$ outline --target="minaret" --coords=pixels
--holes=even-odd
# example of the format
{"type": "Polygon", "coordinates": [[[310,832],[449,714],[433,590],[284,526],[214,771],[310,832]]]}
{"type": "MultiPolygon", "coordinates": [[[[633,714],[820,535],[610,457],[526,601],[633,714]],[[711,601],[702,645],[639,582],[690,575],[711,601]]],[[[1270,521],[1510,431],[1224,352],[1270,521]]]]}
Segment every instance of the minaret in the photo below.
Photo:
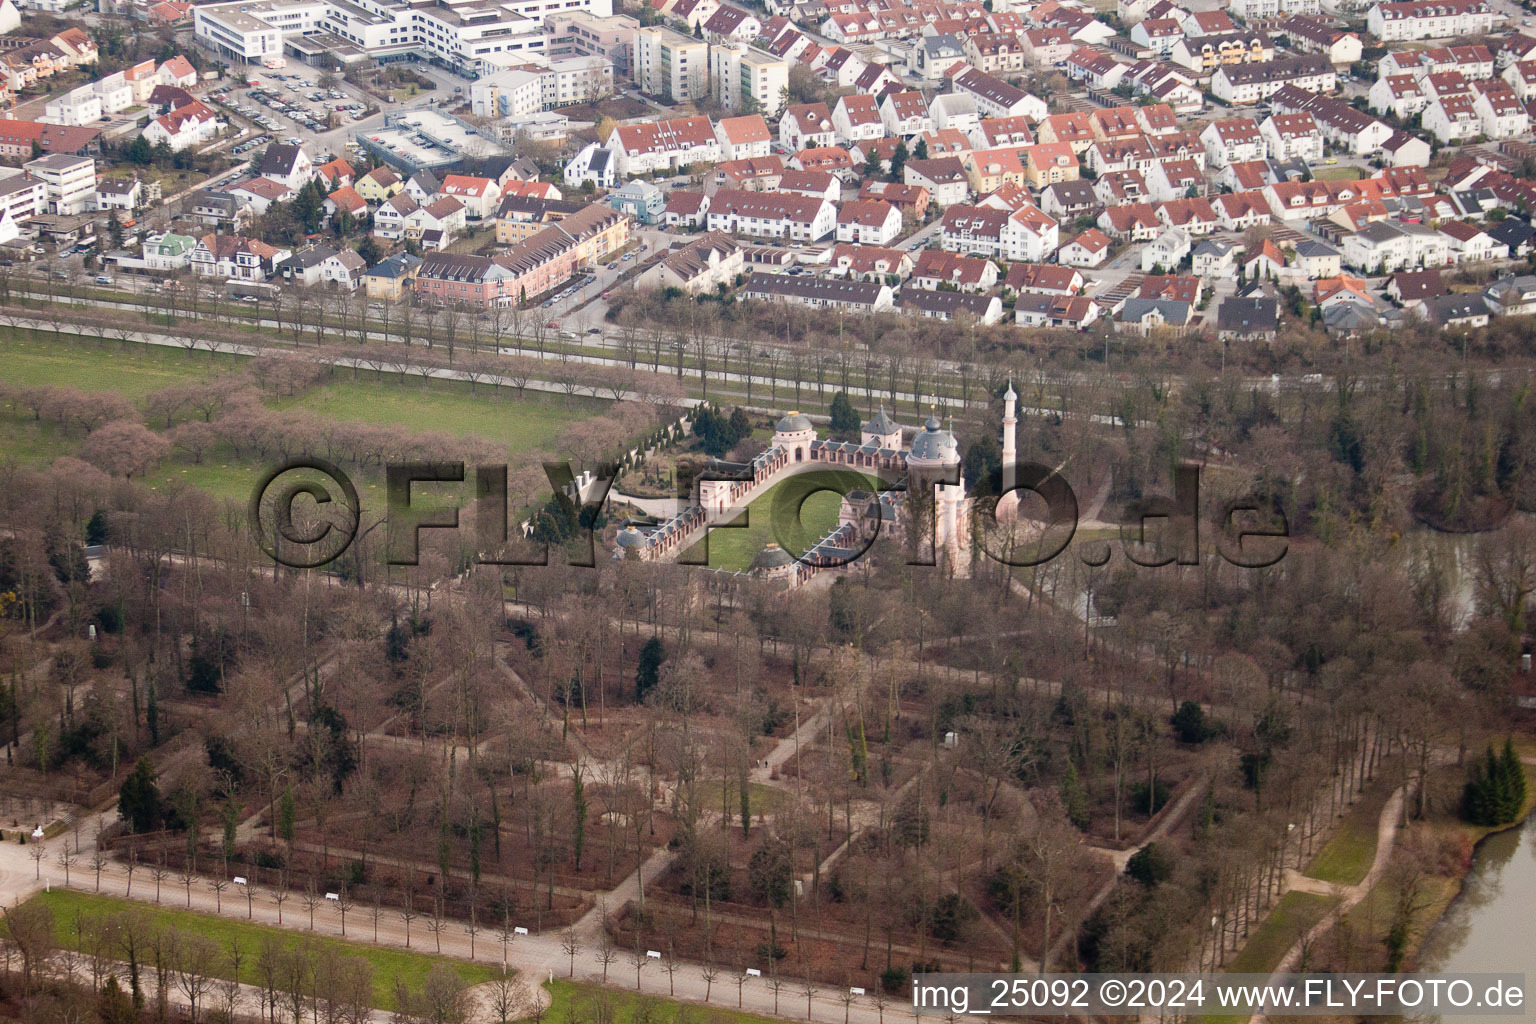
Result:
{"type": "Polygon", "coordinates": [[[1007,389],[1003,397],[1005,405],[1002,421],[1001,442],[1001,493],[997,502],[995,515],[1001,522],[1015,513],[1020,497],[1010,491],[1017,485],[1016,470],[1017,460],[1016,437],[1017,418],[1016,411],[1017,397],[1010,378],[1007,389]]]}
{"type": "Polygon", "coordinates": [[[1017,425],[1016,404],[1017,397],[1010,378],[1007,390],[1003,396],[1005,404],[1002,422],[1001,448],[1002,452],[1002,489],[1005,493],[1016,486],[1015,470],[1017,457],[1016,442],[1016,429],[1017,425]]]}

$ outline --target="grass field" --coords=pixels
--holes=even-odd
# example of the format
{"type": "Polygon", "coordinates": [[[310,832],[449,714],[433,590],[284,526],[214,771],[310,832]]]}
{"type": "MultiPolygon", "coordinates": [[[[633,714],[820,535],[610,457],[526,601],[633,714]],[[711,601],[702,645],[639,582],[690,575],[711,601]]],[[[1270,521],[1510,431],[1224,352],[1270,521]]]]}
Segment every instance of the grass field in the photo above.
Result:
{"type": "Polygon", "coordinates": [[[200,381],[238,367],[241,357],[203,353],[189,354],[183,351],[144,345],[123,346],[108,339],[100,345],[7,329],[0,332],[0,380],[14,385],[71,387],[86,391],[111,391],[133,400],[173,385],[200,381]]]}
{"type": "MultiPolygon", "coordinates": [[[[803,553],[837,523],[842,494],[827,489],[806,494],[807,484],[793,477],[776,484],[750,503],[746,511],[746,525],[712,529],[707,537],[710,568],[745,571],[768,542],[773,541],[793,554],[803,553]]],[[[863,475],[849,471],[832,471],[840,486],[848,490],[875,487],[877,482],[863,475]]],[[[693,558],[698,555],[696,543],[693,558]]],[[[828,478],[817,475],[822,482],[828,478]]]]}
{"type": "Polygon", "coordinates": [[[1364,172],[1360,168],[1352,166],[1338,166],[1336,167],[1323,167],[1314,171],[1314,179],[1321,181],[1346,181],[1357,180],[1364,176],[1364,172]]]}
{"type": "Polygon", "coordinates": [[[1260,928],[1253,932],[1244,948],[1225,968],[1226,973],[1265,973],[1275,970],[1284,955],[1306,932],[1325,916],[1333,901],[1324,896],[1297,891],[1285,893],[1260,928]]]}
{"type": "MultiPolygon", "coordinates": [[[[373,966],[374,1005],[383,1009],[393,1009],[392,988],[397,977],[417,992],[433,967],[441,963],[449,964],[468,984],[480,984],[500,976],[500,968],[422,953],[308,935],[292,929],[271,927],[69,890],[55,890],[32,898],[49,906],[54,914],[58,942],[73,944],[76,915],[97,916],[133,909],[145,914],[154,925],[207,936],[227,950],[232,939],[238,938],[246,955],[242,959],[239,981],[249,984],[259,984],[254,952],[264,937],[275,936],[291,947],[303,941],[334,949],[345,955],[367,959],[373,966]]],[[[367,917],[359,912],[356,917],[358,931],[366,929],[367,917]]],[[[234,972],[224,963],[218,976],[227,980],[234,972]]],[[[294,921],[304,920],[302,908],[295,908],[294,921]]]]}
{"type": "MultiPolygon", "coordinates": [[[[414,431],[483,437],[506,446],[509,459],[547,449],[569,425],[600,412],[603,403],[538,392],[516,394],[467,383],[388,377],[382,379],[336,379],[294,398],[266,400],[272,409],[301,409],[333,420],[399,425],[414,431]]],[[[197,353],[150,346],[123,346],[109,339],[100,345],[27,332],[0,331],[0,382],[20,386],[55,386],[117,393],[135,401],[169,386],[198,382],[238,369],[243,357],[197,353]]],[[[230,450],[215,448],[197,465],[182,455],[173,455],[140,480],[153,489],[165,488],[181,481],[221,499],[245,501],[265,468],[252,458],[235,458],[230,450]]],[[[0,455],[36,467],[78,452],[83,435],[63,430],[51,423],[12,419],[0,441],[0,455]]],[[[364,473],[357,485],[375,490],[378,482],[364,473]]]]}
{"type": "MultiPolygon", "coordinates": [[[[599,1020],[614,1024],[683,1024],[690,1020],[720,1024],[783,1024],[774,1018],[754,1015],[733,1009],[736,998],[734,978],[730,971],[722,970],[707,1007],[683,1003],[650,993],[639,993],[560,979],[544,983],[543,987],[551,993],[552,1001],[544,1019],[552,1024],[564,1024],[577,1019],[599,1020]],[[592,1012],[601,1004],[607,1012],[592,1012]]],[[[644,983],[653,990],[665,985],[667,979],[658,971],[651,971],[644,983]]],[[[612,969],[610,981],[622,983],[627,975],[621,962],[612,969]]],[[[786,990],[783,994],[783,1011],[793,1013],[794,997],[786,990]]],[[[633,983],[634,971],[630,968],[627,981],[633,983]]],[[[804,1009],[804,998],[800,997],[800,1010],[804,1009]]]]}
{"type": "Polygon", "coordinates": [[[545,446],[567,426],[599,412],[599,403],[591,399],[569,399],[543,392],[525,392],[521,397],[482,385],[472,393],[467,383],[434,380],[424,387],[419,376],[402,380],[337,380],[313,389],[295,399],[273,400],[267,403],[275,409],[299,408],[334,420],[403,425],[419,431],[439,431],[457,436],[479,436],[507,445],[510,454],[526,454],[545,446]]]}
{"type": "Polygon", "coordinates": [[[1355,886],[1364,879],[1374,859],[1377,845],[1377,828],[1381,812],[1391,787],[1379,782],[1345,814],[1335,834],[1316,855],[1306,872],[1309,876],[1323,881],[1355,886]]]}

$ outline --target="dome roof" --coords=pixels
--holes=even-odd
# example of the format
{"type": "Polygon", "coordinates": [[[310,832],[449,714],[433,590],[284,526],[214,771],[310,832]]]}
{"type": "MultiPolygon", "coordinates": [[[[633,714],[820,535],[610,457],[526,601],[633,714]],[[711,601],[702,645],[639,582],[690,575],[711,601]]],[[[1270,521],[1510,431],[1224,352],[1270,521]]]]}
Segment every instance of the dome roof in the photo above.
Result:
{"type": "Polygon", "coordinates": [[[900,432],[901,428],[887,413],[882,404],[876,416],[864,426],[864,433],[883,436],[900,432]]]}
{"type": "Polygon", "coordinates": [[[631,523],[617,534],[616,543],[623,548],[639,547],[644,544],[645,536],[631,523]]]}
{"type": "Polygon", "coordinates": [[[793,557],[776,543],[770,541],[753,561],[750,568],[754,571],[763,571],[781,568],[790,565],[794,561],[793,557]]]}
{"type": "Polygon", "coordinates": [[[796,411],[788,413],[776,423],[776,432],[785,433],[809,430],[813,427],[810,418],[796,411]]]}
{"type": "Polygon", "coordinates": [[[1009,401],[1015,401],[1018,397],[1014,390],[1011,379],[1010,377],[1007,389],[1003,396],[1004,400],[1009,401]]]}
{"type": "Polygon", "coordinates": [[[936,415],[932,415],[925,424],[925,428],[914,437],[909,454],[909,461],[914,460],[925,462],[950,464],[959,462],[958,444],[952,432],[943,428],[936,415]]]}

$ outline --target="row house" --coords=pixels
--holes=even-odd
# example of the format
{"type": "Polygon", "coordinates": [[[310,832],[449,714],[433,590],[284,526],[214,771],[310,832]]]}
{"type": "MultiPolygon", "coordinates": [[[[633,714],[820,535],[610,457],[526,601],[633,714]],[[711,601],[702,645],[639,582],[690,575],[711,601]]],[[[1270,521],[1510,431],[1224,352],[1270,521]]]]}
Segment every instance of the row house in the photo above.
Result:
{"type": "Polygon", "coordinates": [[[618,126],[610,136],[609,147],[615,152],[619,177],[634,177],[660,171],[673,171],[699,163],[717,163],[721,158],[721,147],[709,117],[696,116],[618,126]]]}
{"type": "Polygon", "coordinates": [[[1085,153],[1099,137],[1094,133],[1092,120],[1088,114],[1080,112],[1053,114],[1041,120],[1035,128],[1036,140],[1041,143],[1064,144],[1070,146],[1074,154],[1080,155],[1085,153]]]}
{"type": "Polygon", "coordinates": [[[975,68],[989,74],[1014,74],[1025,70],[1026,57],[1023,45],[1019,38],[1011,33],[988,32],[969,36],[963,42],[966,60],[975,68]]]}
{"type": "Polygon", "coordinates": [[[997,296],[978,295],[966,293],[904,288],[897,299],[896,308],[907,314],[945,321],[952,321],[963,315],[982,325],[989,325],[1000,321],[1005,313],[1001,301],[997,296]]]}
{"type": "Polygon", "coordinates": [[[1221,228],[1221,222],[1211,202],[1204,198],[1172,200],[1161,204],[1155,210],[1160,223],[1167,227],[1178,228],[1193,238],[1211,234],[1221,228]]]}
{"type": "Polygon", "coordinates": [[[1031,126],[1036,122],[1026,116],[983,118],[968,135],[973,149],[987,149],[1030,145],[1038,141],[1031,126]]]}
{"type": "Polygon", "coordinates": [[[736,300],[781,303],[844,312],[871,314],[892,308],[894,304],[894,293],[890,286],[881,282],[852,280],[753,272],[736,295],[736,300]]]}
{"type": "Polygon", "coordinates": [[[1410,74],[1419,77],[1436,72],[1457,71],[1470,81],[1494,77],[1497,66],[1496,58],[1487,46],[1476,44],[1460,46],[1439,47],[1421,50],[1403,50],[1390,52],[1380,60],[1377,75],[1410,74]]]}
{"type": "Polygon", "coordinates": [[[1307,16],[1294,16],[1281,23],[1278,29],[1286,35],[1292,49],[1298,52],[1320,55],[1336,66],[1348,66],[1362,59],[1363,45],[1358,33],[1333,27],[1321,19],[1307,16]]]}
{"type": "Polygon", "coordinates": [[[641,289],[676,288],[690,296],[714,292],[720,285],[730,285],[744,270],[744,248],[733,239],[719,233],[709,233],[664,258],[636,279],[636,287],[641,289]]]}
{"type": "Polygon", "coordinates": [[[1138,170],[1109,171],[1095,179],[1093,185],[1095,196],[1100,205],[1112,207],[1129,203],[1140,203],[1152,197],[1144,173],[1138,170]]]}
{"type": "Polygon", "coordinates": [[[838,241],[866,245],[885,246],[901,236],[903,219],[899,210],[893,205],[877,200],[858,200],[844,204],[837,210],[836,235],[838,241]]]}
{"type": "Polygon", "coordinates": [[[973,68],[968,68],[951,79],[952,91],[968,95],[975,101],[979,115],[986,117],[1004,117],[1025,116],[1041,119],[1047,115],[1048,110],[1044,101],[1002,80],[973,68]]]}
{"type": "Polygon", "coordinates": [[[887,93],[881,100],[879,106],[886,136],[909,139],[925,131],[931,131],[935,126],[922,93],[917,91],[887,93]]]}
{"type": "Polygon", "coordinates": [[[1503,139],[1526,134],[1530,129],[1530,118],[1525,106],[1507,81],[1495,78],[1472,83],[1474,106],[1482,125],[1482,134],[1491,139],[1503,139]]]}
{"type": "Polygon", "coordinates": [[[1272,224],[1273,215],[1261,190],[1228,193],[1217,196],[1212,203],[1221,226],[1227,231],[1244,232],[1250,228],[1272,224]]]}
{"type": "Polygon", "coordinates": [[[825,103],[789,105],[782,116],[779,125],[779,143],[785,150],[792,153],[808,148],[834,146],[838,139],[838,134],[833,124],[831,111],[825,103]]]}
{"type": "Polygon", "coordinates": [[[1316,15],[1321,13],[1321,0],[1228,0],[1228,11],[1234,16],[1250,22],[1274,20],[1296,15],[1316,15]]]}
{"type": "Polygon", "coordinates": [[[1385,122],[1337,98],[1318,95],[1288,84],[1270,97],[1273,111],[1285,113],[1307,112],[1312,114],[1325,139],[1336,147],[1357,156],[1367,156],[1377,151],[1394,133],[1395,129],[1385,122]]]}
{"type": "MultiPolygon", "coordinates": [[[[950,133],[960,136],[960,141],[970,148],[965,136],[979,127],[980,123],[979,109],[974,98],[964,93],[950,93],[936,96],[929,107],[935,126],[934,133],[950,133]]],[[[929,155],[945,155],[954,153],[953,146],[936,151],[930,138],[929,143],[929,155]]]]}
{"type": "Polygon", "coordinates": [[[1038,293],[1022,293],[1015,301],[1015,322],[1021,326],[1085,330],[1099,317],[1099,305],[1093,301],[1083,296],[1070,297],[1038,293]]]}
{"type": "Polygon", "coordinates": [[[1346,264],[1369,274],[1379,275],[1405,270],[1443,266],[1450,262],[1450,248],[1446,237],[1426,225],[1383,220],[1370,223],[1343,240],[1343,259],[1346,264]]]}
{"type": "Polygon", "coordinates": [[[833,111],[831,120],[837,138],[848,144],[885,137],[885,127],[880,114],[878,101],[872,95],[856,94],[841,97],[833,111]]]}
{"type": "MultiPolygon", "coordinates": [[[[839,243],[831,251],[827,266],[827,273],[856,280],[878,281],[892,278],[905,279],[912,273],[914,265],[911,253],[898,249],[839,243]]],[[[937,250],[923,250],[925,255],[937,250]]]]}
{"type": "Polygon", "coordinates": [[[1337,74],[1331,63],[1318,56],[1299,56],[1274,60],[1262,65],[1249,64],[1219,67],[1212,75],[1211,92],[1219,99],[1230,104],[1255,103],[1272,96],[1281,88],[1287,86],[1314,93],[1331,93],[1337,89],[1337,74]]]}
{"type": "Polygon", "coordinates": [[[1077,270],[1071,267],[1054,264],[1026,262],[1015,262],[1010,264],[1003,282],[1005,290],[1018,294],[1028,292],[1068,296],[1080,294],[1088,287],[1087,279],[1077,270]]]}
{"type": "Polygon", "coordinates": [[[992,260],[963,255],[943,250],[924,249],[919,254],[908,282],[909,287],[932,290],[947,287],[963,292],[988,292],[998,283],[998,268],[992,260]]]}
{"type": "Polygon", "coordinates": [[[1098,228],[1114,240],[1125,242],[1141,242],[1153,240],[1163,229],[1153,206],[1146,201],[1106,207],[1096,222],[1098,228]]]}
{"type": "Polygon", "coordinates": [[[1160,56],[1168,56],[1177,44],[1184,39],[1184,32],[1179,21],[1172,18],[1144,19],[1136,24],[1128,34],[1131,41],[1160,56]]]}
{"type": "Polygon", "coordinates": [[[1089,148],[1084,158],[1086,165],[1097,176],[1116,171],[1134,170],[1146,173],[1157,159],[1150,143],[1144,136],[1134,138],[1096,141],[1089,148]]]}
{"type": "Polygon", "coordinates": [[[1146,176],[1149,194],[1154,201],[1165,202],[1203,192],[1205,184],[1203,174],[1195,161],[1186,159],[1168,159],[1157,162],[1146,176]]]}
{"type": "Polygon", "coordinates": [[[1020,40],[1025,60],[1038,67],[1048,67],[1063,64],[1077,46],[1068,31],[1063,28],[1043,28],[1030,30],[1024,33],[1020,40]]]}
{"type": "Polygon", "coordinates": [[[1075,181],[1059,182],[1048,186],[1041,191],[1039,204],[1044,211],[1059,221],[1070,220],[1086,214],[1096,214],[1101,205],[1094,191],[1095,182],[1080,179],[1075,181]]]}
{"type": "Polygon", "coordinates": [[[715,135],[720,148],[720,156],[724,161],[759,160],[770,157],[773,136],[761,114],[751,114],[721,119],[715,126],[715,135]]]}
{"type": "Polygon", "coordinates": [[[1126,71],[1126,65],[1121,64],[1105,53],[1085,47],[1081,47],[1070,55],[1066,63],[1065,71],[1069,80],[1085,83],[1089,88],[1100,91],[1112,91],[1120,82],[1126,71]]]}
{"type": "Polygon", "coordinates": [[[1267,155],[1267,147],[1259,128],[1252,118],[1233,118],[1212,121],[1199,136],[1206,150],[1210,167],[1221,168],[1231,163],[1264,159],[1267,155]]]}
{"type": "Polygon", "coordinates": [[[1277,160],[1299,160],[1312,165],[1323,159],[1323,143],[1321,131],[1313,115],[1304,111],[1290,114],[1273,114],[1260,125],[1260,132],[1264,140],[1268,156],[1277,160]]]}
{"type": "MultiPolygon", "coordinates": [[[[1378,113],[1389,114],[1405,121],[1423,112],[1429,104],[1430,98],[1419,78],[1407,73],[1381,75],[1368,91],[1366,99],[1371,110],[1378,113]]],[[[1532,62],[1532,67],[1536,70],[1536,62],[1532,62]]]]}
{"type": "Polygon", "coordinates": [[[788,168],[782,174],[777,191],[820,199],[837,201],[841,192],[840,181],[836,175],[828,171],[788,168]]]}
{"type": "Polygon", "coordinates": [[[953,157],[943,157],[924,160],[909,159],[903,169],[903,183],[910,186],[921,187],[929,193],[933,202],[942,207],[964,202],[969,193],[969,176],[961,159],[953,157]]]}
{"type": "Polygon", "coordinates": [[[1487,0],[1397,0],[1377,4],[1368,11],[1366,21],[1368,31],[1383,42],[1441,38],[1445,39],[1489,34],[1500,17],[1487,0]]]}
{"type": "Polygon", "coordinates": [[[1263,33],[1241,33],[1234,32],[1220,35],[1181,39],[1167,54],[1170,61],[1202,78],[1211,74],[1219,67],[1251,63],[1265,63],[1274,59],[1275,49],[1270,37],[1263,33]]]}
{"type": "Polygon", "coordinates": [[[751,237],[782,239],[799,242],[814,242],[834,233],[837,226],[837,208],[831,201],[793,194],[740,192],[721,189],[712,196],[707,225],[709,230],[751,237]]]}

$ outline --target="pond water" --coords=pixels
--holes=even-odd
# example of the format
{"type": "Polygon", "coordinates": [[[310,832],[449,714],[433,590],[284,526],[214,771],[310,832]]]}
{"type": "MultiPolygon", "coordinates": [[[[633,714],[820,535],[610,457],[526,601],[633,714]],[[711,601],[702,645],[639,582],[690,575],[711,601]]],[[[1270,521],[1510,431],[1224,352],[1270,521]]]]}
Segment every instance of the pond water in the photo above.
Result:
{"type": "Polygon", "coordinates": [[[1532,942],[1532,922],[1536,920],[1536,816],[1531,817],[1519,828],[1492,835],[1478,846],[1474,863],[1463,890],[1428,937],[1421,959],[1423,970],[1439,972],[1531,972],[1531,979],[1536,981],[1536,949],[1532,942]]]}

